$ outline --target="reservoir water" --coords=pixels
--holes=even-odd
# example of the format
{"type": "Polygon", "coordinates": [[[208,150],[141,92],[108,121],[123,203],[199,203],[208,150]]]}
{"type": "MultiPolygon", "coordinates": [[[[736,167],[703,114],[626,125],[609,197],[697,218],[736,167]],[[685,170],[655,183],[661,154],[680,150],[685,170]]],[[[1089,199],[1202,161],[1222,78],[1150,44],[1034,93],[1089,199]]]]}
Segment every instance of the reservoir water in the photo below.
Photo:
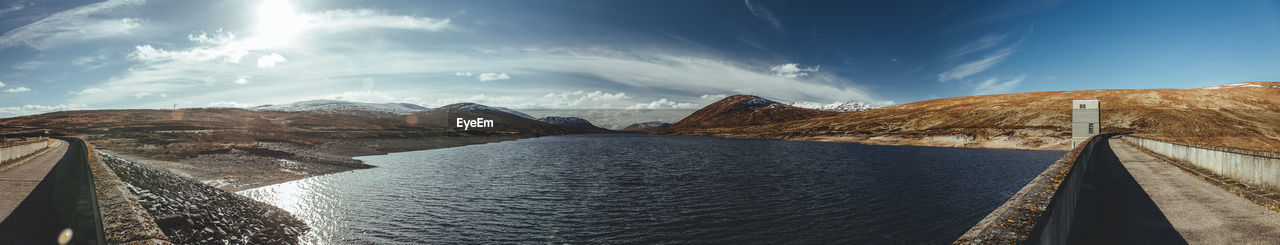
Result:
{"type": "Polygon", "coordinates": [[[376,168],[325,175],[238,192],[243,195],[281,207],[297,216],[313,228],[302,242],[328,244],[509,243],[718,243],[816,243],[833,244],[900,243],[949,243],[998,206],[1065,152],[1055,151],[944,148],[771,140],[614,134],[545,137],[461,147],[358,157],[376,168]]]}

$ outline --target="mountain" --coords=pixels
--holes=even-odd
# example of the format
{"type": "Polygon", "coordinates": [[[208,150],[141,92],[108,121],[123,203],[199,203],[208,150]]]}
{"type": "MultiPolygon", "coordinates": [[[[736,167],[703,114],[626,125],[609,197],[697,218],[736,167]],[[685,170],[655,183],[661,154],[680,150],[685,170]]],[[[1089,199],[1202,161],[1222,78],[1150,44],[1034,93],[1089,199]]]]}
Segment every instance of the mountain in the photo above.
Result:
{"type": "Polygon", "coordinates": [[[671,126],[673,124],[659,121],[650,121],[648,122],[644,122],[632,124],[621,130],[624,131],[637,132],[650,133],[654,133],[662,130],[671,126]]]}
{"type": "Polygon", "coordinates": [[[1071,100],[1088,99],[1100,100],[1102,111],[1101,132],[1135,133],[1166,140],[1196,144],[1273,151],[1280,151],[1280,110],[1280,82],[1249,82],[1190,89],[1140,89],[1061,91],[972,96],[924,101],[856,112],[810,116],[770,123],[742,123],[752,118],[749,110],[728,111],[722,101],[708,106],[686,120],[735,120],[727,122],[678,123],[662,133],[682,135],[710,135],[724,137],[750,137],[868,143],[873,144],[902,144],[935,146],[1064,150],[1069,148],[1071,100]],[[708,118],[704,110],[729,112],[708,118]]]}
{"type": "Polygon", "coordinates": [[[530,115],[516,110],[503,107],[489,107],[493,109],[494,109],[514,115],[528,119],[532,119],[536,120],[536,118],[530,115]]]}
{"type": "Polygon", "coordinates": [[[702,108],[680,121],[661,131],[664,134],[693,135],[715,135],[721,130],[729,130],[749,126],[766,125],[811,118],[833,116],[837,112],[811,109],[792,106],[752,95],[735,95],[727,97],[702,108]]]}
{"type": "Polygon", "coordinates": [[[527,114],[517,112],[512,113],[510,109],[494,107],[471,103],[456,103],[425,111],[417,112],[411,115],[417,116],[417,123],[437,127],[444,127],[456,131],[494,132],[499,133],[532,133],[538,135],[556,135],[582,131],[581,129],[565,126],[551,124],[529,118],[527,114]],[[459,118],[466,120],[491,120],[492,125],[481,125],[482,127],[461,128],[457,127],[459,118]]]}
{"type": "Polygon", "coordinates": [[[878,107],[864,102],[856,101],[848,101],[825,104],[815,102],[801,101],[793,102],[790,105],[797,107],[827,111],[844,112],[863,111],[878,108],[878,107]]]}
{"type": "Polygon", "coordinates": [[[536,120],[554,125],[566,126],[574,128],[594,130],[603,130],[605,129],[596,126],[591,123],[587,120],[581,118],[575,117],[551,116],[540,118],[536,120]]]}
{"type": "Polygon", "coordinates": [[[311,100],[278,105],[262,105],[249,108],[250,110],[259,111],[309,112],[314,112],[326,114],[335,114],[379,117],[402,116],[415,112],[430,109],[422,106],[406,103],[370,103],[346,101],[334,100],[311,100]]]}

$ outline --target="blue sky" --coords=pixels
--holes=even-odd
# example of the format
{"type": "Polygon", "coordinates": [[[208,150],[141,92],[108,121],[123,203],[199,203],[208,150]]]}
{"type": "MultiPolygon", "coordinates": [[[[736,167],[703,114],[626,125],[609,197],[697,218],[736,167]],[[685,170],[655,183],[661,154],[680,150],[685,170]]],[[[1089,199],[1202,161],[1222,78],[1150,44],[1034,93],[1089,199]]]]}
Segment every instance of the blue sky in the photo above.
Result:
{"type": "Polygon", "coordinates": [[[13,116],[67,109],[153,108],[229,106],[239,107],[317,99],[415,103],[430,107],[465,101],[505,107],[561,109],[698,108],[728,94],[751,93],[782,101],[830,102],[855,100],[884,105],[977,94],[1086,89],[1183,88],[1280,78],[1280,4],[1274,1],[580,1],[329,1],[307,0],[235,1],[109,1],[24,1],[0,3],[0,115],[13,116]]]}

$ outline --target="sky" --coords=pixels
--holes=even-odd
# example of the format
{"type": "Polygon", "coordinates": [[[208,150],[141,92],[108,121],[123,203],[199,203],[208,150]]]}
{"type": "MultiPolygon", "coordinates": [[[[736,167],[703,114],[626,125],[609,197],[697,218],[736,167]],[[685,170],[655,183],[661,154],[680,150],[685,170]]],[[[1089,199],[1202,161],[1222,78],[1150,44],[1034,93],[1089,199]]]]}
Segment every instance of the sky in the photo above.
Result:
{"type": "Polygon", "coordinates": [[[521,109],[696,109],[731,94],[753,94],[784,102],[806,101],[824,103],[854,100],[882,106],[949,97],[1020,92],[1100,89],[1189,88],[1236,82],[1280,80],[1280,3],[1273,1],[799,1],[736,0],[716,1],[552,1],[349,1],[325,0],[179,1],[110,0],[106,1],[21,1],[0,3],[0,117],[79,109],[241,107],[318,99],[414,103],[432,108],[462,101],[521,109]]]}

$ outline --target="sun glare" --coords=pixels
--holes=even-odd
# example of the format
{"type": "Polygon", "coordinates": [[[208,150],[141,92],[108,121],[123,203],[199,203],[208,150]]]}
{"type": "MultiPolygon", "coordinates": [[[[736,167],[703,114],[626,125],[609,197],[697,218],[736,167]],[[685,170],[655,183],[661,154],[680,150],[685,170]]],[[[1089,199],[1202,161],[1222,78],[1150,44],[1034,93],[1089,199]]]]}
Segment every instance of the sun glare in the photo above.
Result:
{"type": "Polygon", "coordinates": [[[271,46],[279,46],[288,45],[297,34],[300,31],[305,28],[306,22],[305,17],[295,12],[294,6],[286,0],[268,0],[258,7],[257,37],[261,38],[264,45],[271,46]]]}

